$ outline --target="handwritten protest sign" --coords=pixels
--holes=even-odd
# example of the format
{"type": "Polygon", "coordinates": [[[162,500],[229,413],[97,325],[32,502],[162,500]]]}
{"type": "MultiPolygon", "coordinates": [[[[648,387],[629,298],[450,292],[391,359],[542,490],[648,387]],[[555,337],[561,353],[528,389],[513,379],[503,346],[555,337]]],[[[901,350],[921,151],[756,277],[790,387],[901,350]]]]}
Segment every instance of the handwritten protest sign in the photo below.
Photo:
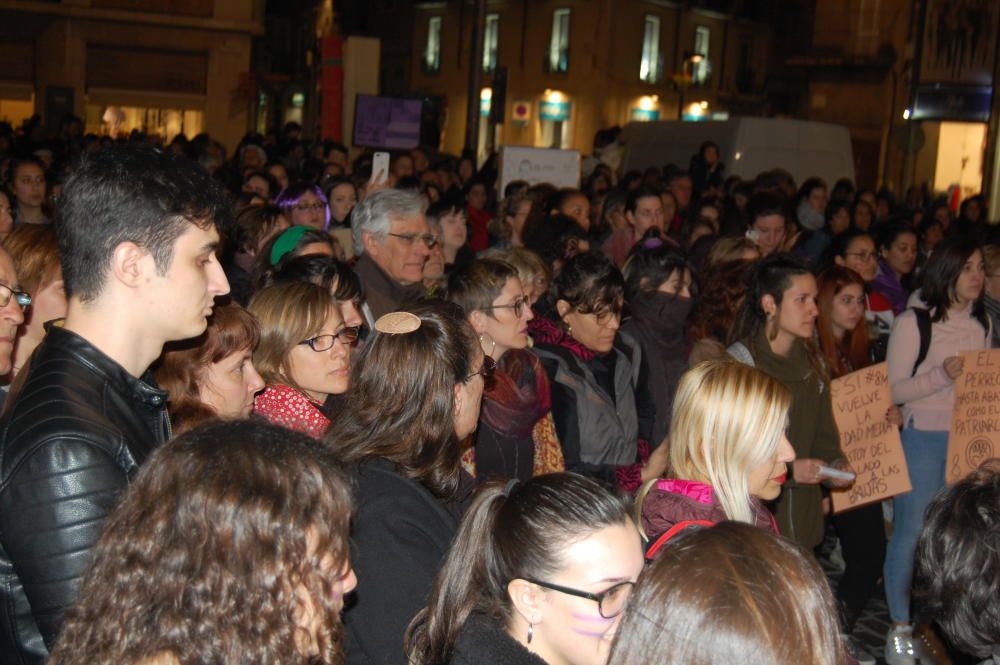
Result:
{"type": "Polygon", "coordinates": [[[834,512],[841,512],[905,492],[912,489],[897,427],[887,421],[886,414],[891,405],[886,363],[880,363],[832,381],[831,395],[835,420],[840,434],[841,448],[857,476],[851,487],[831,492],[834,512]]]}
{"type": "Polygon", "coordinates": [[[969,351],[959,354],[964,358],[963,371],[954,384],[954,410],[948,445],[948,460],[945,480],[950,484],[960,480],[987,459],[1000,456],[1000,348],[991,350],[969,351]]]}

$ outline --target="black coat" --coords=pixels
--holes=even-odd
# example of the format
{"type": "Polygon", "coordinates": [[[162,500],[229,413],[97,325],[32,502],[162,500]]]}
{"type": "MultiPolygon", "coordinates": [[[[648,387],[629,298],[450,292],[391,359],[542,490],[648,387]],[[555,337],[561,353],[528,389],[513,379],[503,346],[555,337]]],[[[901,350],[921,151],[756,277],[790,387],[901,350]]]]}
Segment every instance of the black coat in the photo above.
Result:
{"type": "Polygon", "coordinates": [[[508,634],[501,622],[482,615],[472,615],[465,623],[458,635],[449,665],[545,665],[545,661],[530,651],[508,634]]]}
{"type": "Polygon", "coordinates": [[[33,356],[27,380],[0,423],[0,663],[23,665],[44,664],[60,628],[64,613],[75,601],[77,584],[90,561],[90,552],[101,534],[106,517],[115,506],[122,490],[154,447],[169,438],[166,393],[135,377],[83,338],[67,330],[53,326],[33,356]]]}
{"type": "Polygon", "coordinates": [[[358,580],[353,602],[344,614],[347,660],[350,665],[406,665],[403,647],[405,630],[416,613],[425,606],[434,580],[450,547],[458,523],[443,503],[421,484],[398,473],[389,461],[373,460],[361,464],[356,475],[356,506],[352,537],[352,564],[358,580]]]}

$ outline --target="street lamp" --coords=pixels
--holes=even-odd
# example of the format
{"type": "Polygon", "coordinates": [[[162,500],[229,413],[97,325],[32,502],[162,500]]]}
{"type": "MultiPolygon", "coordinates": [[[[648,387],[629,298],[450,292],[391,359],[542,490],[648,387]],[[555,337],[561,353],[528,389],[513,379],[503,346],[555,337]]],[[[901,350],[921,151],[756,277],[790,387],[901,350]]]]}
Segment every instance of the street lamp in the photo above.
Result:
{"type": "Polygon", "coordinates": [[[678,120],[683,120],[684,97],[689,75],[693,80],[693,70],[689,69],[694,65],[700,63],[705,59],[705,56],[699,53],[686,52],[682,61],[682,66],[680,80],[678,84],[679,103],[678,104],[678,120]]]}

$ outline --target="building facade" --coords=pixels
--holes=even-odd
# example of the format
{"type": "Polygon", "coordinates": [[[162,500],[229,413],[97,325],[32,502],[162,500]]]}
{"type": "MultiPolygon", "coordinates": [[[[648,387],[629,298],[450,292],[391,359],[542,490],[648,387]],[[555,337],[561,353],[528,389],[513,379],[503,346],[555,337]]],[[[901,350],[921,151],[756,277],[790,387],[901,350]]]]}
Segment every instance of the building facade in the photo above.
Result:
{"type": "Polygon", "coordinates": [[[167,141],[181,131],[189,137],[205,131],[232,149],[249,127],[250,98],[245,84],[251,68],[251,38],[262,33],[263,0],[64,0],[47,3],[27,0],[0,0],[0,119],[13,123],[37,113],[49,129],[56,128],[66,112],[84,119],[86,131],[101,134],[126,132],[135,129],[163,136],[167,141]]]}
{"type": "Polygon", "coordinates": [[[911,186],[924,187],[932,193],[943,194],[956,187],[960,199],[981,192],[995,147],[987,147],[990,101],[1000,59],[1000,4],[968,0],[816,0],[812,47],[806,54],[790,56],[789,63],[802,69],[809,86],[798,111],[799,116],[846,125],[852,134],[858,184],[866,187],[887,186],[901,197],[911,186]]]}
{"type": "Polygon", "coordinates": [[[410,89],[423,96],[440,98],[443,110],[441,149],[455,154],[464,148],[470,65],[481,67],[479,154],[484,154],[491,130],[495,144],[567,148],[590,152],[596,130],[635,121],[680,118],[692,120],[767,114],[767,72],[772,53],[772,31],[762,12],[746,9],[769,4],[741,2],[671,2],[664,0],[491,0],[487,5],[483,58],[471,63],[470,49],[473,15],[471,3],[455,0],[414,3],[410,89]],[[487,121],[498,73],[507,75],[502,122],[495,126],[487,121]]]}

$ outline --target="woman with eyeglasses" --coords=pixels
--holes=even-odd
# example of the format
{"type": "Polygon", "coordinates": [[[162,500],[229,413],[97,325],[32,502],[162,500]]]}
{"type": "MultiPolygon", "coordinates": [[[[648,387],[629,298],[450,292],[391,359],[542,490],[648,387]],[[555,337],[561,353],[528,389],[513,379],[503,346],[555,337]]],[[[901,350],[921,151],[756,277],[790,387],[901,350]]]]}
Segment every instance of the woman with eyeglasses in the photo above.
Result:
{"type": "Polygon", "coordinates": [[[24,323],[19,328],[12,360],[12,375],[16,376],[46,335],[45,324],[65,317],[68,305],[63,283],[59,252],[54,229],[51,225],[25,224],[17,227],[6,240],[3,246],[13,260],[21,289],[31,294],[31,307],[24,310],[24,323]]]}
{"type": "Polygon", "coordinates": [[[494,662],[509,665],[606,665],[612,638],[644,564],[640,539],[625,502],[593,480],[575,474],[559,473],[534,477],[523,483],[492,483],[482,488],[464,518],[424,610],[412,621],[407,636],[407,654],[411,665],[483,665],[494,662]]]}
{"type": "Polygon", "coordinates": [[[534,327],[535,349],[552,385],[552,411],[567,470],[587,475],[632,492],[646,481],[660,476],[667,464],[667,448],[653,439],[656,408],[646,386],[641,348],[631,335],[619,331],[625,286],[622,273],[600,252],[586,252],[568,260],[553,282],[552,296],[559,323],[547,320],[534,327]]]}
{"type": "Polygon", "coordinates": [[[551,402],[549,380],[537,357],[529,349],[528,323],[533,317],[527,294],[513,266],[494,257],[475,260],[465,269],[452,274],[448,287],[448,299],[464,308],[470,324],[477,334],[486,357],[496,363],[496,369],[484,392],[475,442],[467,456],[468,467],[478,479],[503,478],[528,479],[537,472],[562,470],[561,450],[555,438],[550,412],[551,402]]]}
{"type": "Polygon", "coordinates": [[[351,347],[358,338],[358,327],[346,327],[336,301],[327,288],[311,283],[298,282],[276,284],[258,291],[250,302],[249,310],[259,321],[261,330],[260,341],[253,355],[253,363],[268,385],[254,400],[254,413],[273,423],[320,438],[330,425],[330,421],[320,409],[329,396],[346,393],[350,383],[351,347]]]}
{"type": "Polygon", "coordinates": [[[835,237],[827,250],[825,269],[837,266],[852,270],[863,279],[865,286],[864,311],[867,324],[871,358],[876,362],[884,360],[889,335],[895,316],[892,305],[884,295],[871,287],[879,271],[875,240],[867,233],[859,230],[851,229],[835,237]]]}
{"type": "Polygon", "coordinates": [[[438,302],[384,315],[377,320],[353,371],[351,388],[325,440],[354,470],[357,506],[353,536],[356,569],[360,590],[355,604],[344,614],[348,633],[348,661],[406,665],[402,642],[407,625],[426,602],[434,578],[450,548],[470,485],[460,466],[461,442],[476,429],[486,376],[491,367],[461,309],[451,303],[438,302]]]}
{"type": "Polygon", "coordinates": [[[331,216],[327,198],[320,187],[306,183],[293,183],[281,191],[275,199],[274,203],[287,211],[290,217],[292,226],[305,226],[320,230],[328,230],[331,216]]]}

